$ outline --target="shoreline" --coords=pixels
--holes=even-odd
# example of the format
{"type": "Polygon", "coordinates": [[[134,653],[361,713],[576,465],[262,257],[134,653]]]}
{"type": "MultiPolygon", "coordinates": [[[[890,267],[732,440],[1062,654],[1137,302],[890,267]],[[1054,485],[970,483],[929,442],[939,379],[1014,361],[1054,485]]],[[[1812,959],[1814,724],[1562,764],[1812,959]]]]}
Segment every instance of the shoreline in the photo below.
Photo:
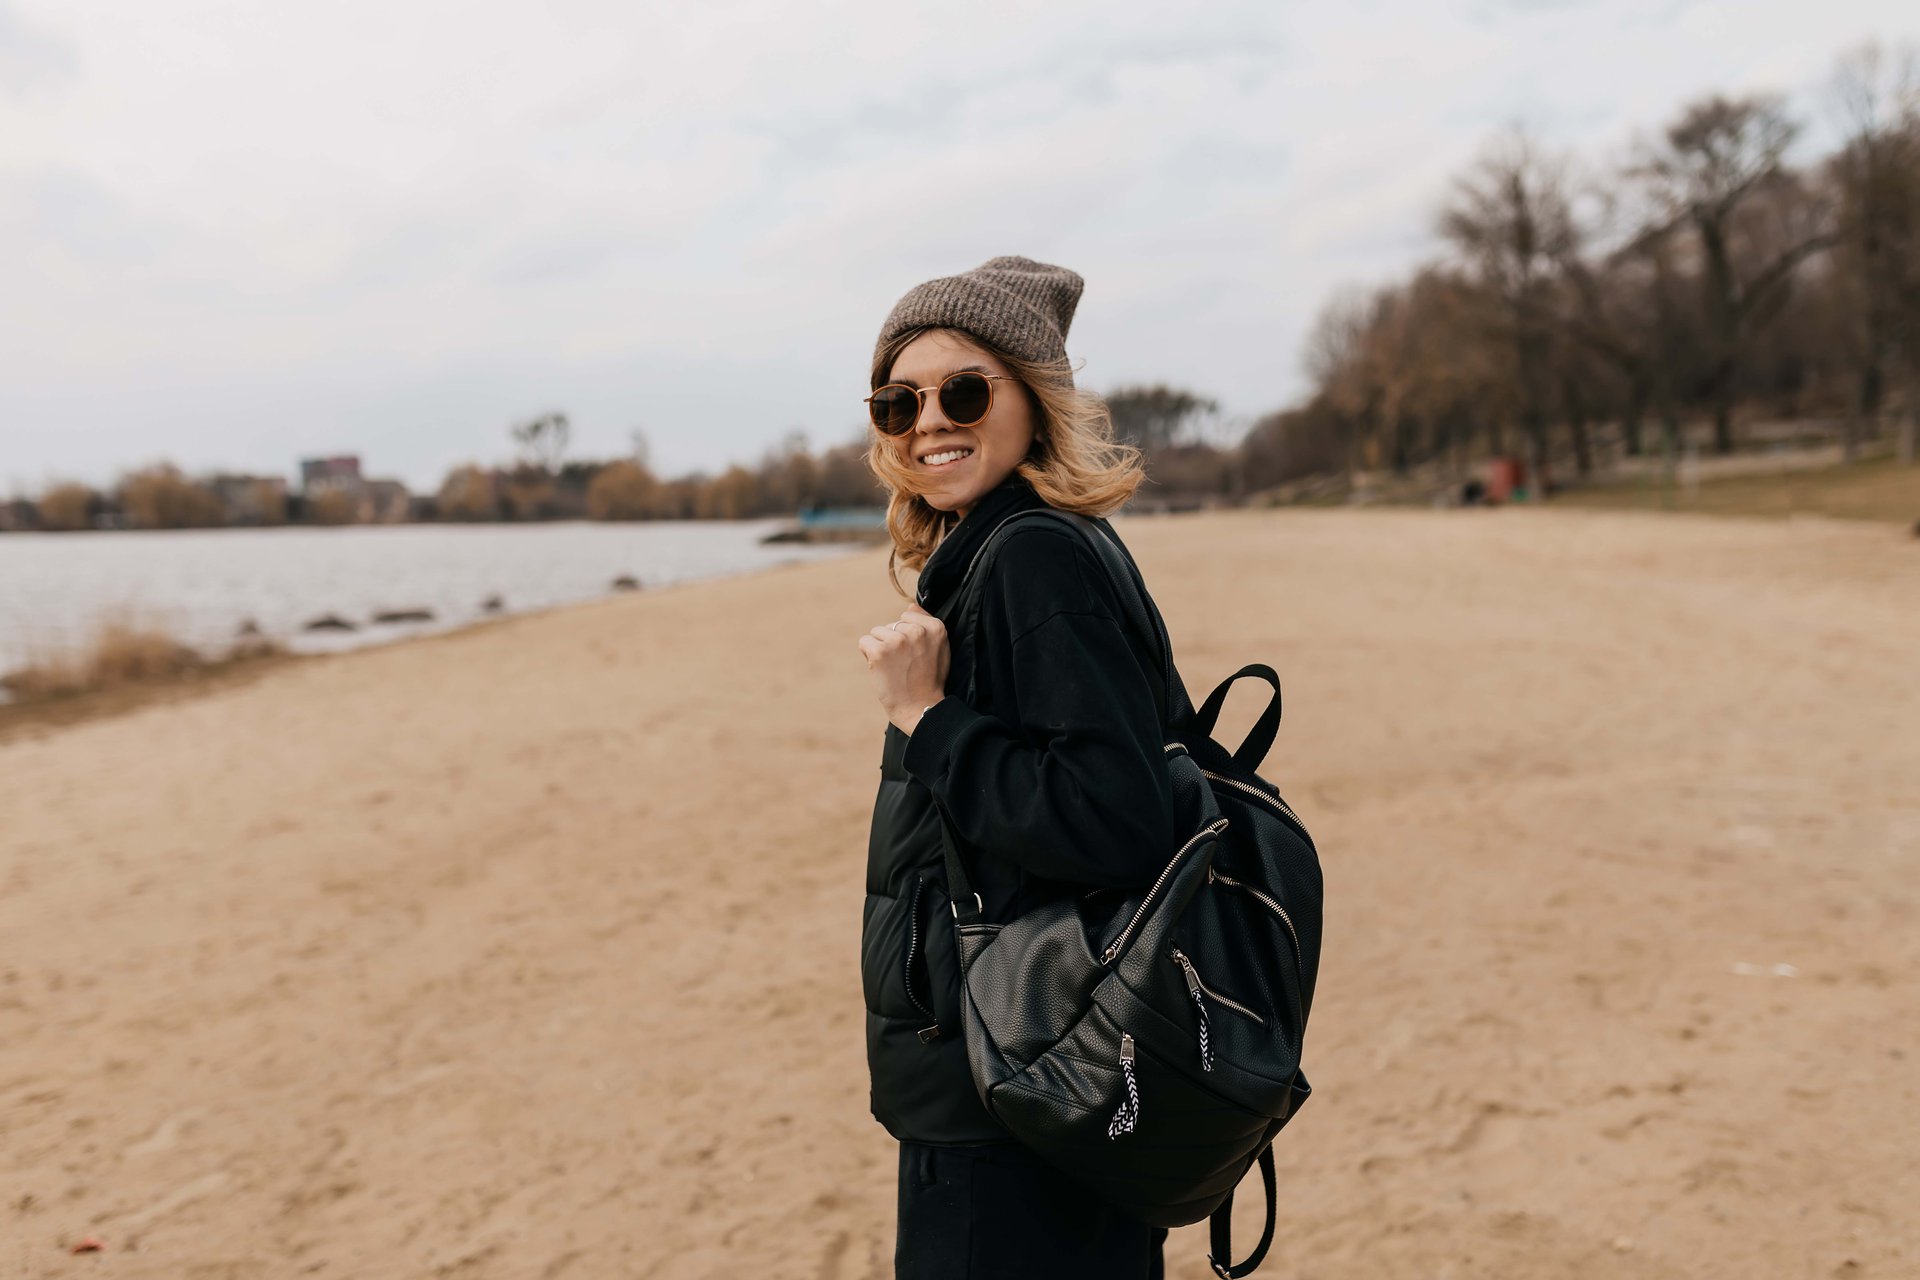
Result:
{"type": "Polygon", "coordinates": [[[111,539],[28,535],[0,561],[0,669],[12,670],[54,653],[84,648],[105,624],[117,618],[164,633],[210,657],[224,654],[237,640],[256,635],[298,652],[323,652],[374,645],[555,605],[607,598],[628,586],[641,590],[843,554],[843,547],[765,545],[760,540],[778,521],[583,523],[471,526],[357,526],[340,529],[132,531],[111,539]],[[347,628],[314,629],[328,619],[340,619],[347,628]]]}
{"type": "MultiPolygon", "coordinates": [[[[264,638],[282,650],[270,658],[274,664],[388,648],[395,645],[455,635],[491,624],[733,577],[748,576],[828,559],[861,549],[850,543],[807,548],[811,554],[681,577],[649,586],[629,575],[630,587],[611,583],[597,594],[518,607],[503,604],[497,611],[481,611],[467,616],[419,621],[366,619],[347,631],[302,627],[264,638]]],[[[193,685],[226,683],[232,675],[227,668],[266,660],[241,656],[248,634],[222,644],[184,640],[178,636],[178,606],[155,605],[97,610],[96,630],[118,617],[129,618],[137,629],[156,632],[183,644],[201,657],[202,669],[179,677],[47,697],[19,698],[0,688],[0,736],[24,722],[67,723],[97,714],[80,704],[96,701],[113,704],[144,705],[171,688],[185,694],[193,685]]],[[[143,534],[276,533],[282,530],[220,529],[208,530],[132,531],[143,534]]],[[[48,658],[29,656],[0,674],[22,672],[48,658]]],[[[63,653],[83,652],[90,642],[83,640],[64,646],[63,653]]],[[[598,527],[594,522],[548,522],[544,527],[575,525],[598,527]]],[[[361,531],[411,526],[351,526],[361,531]]],[[[773,521],[732,522],[751,527],[773,521]]],[[[102,714],[117,714],[118,706],[102,714]]]]}
{"type": "MultiPolygon", "coordinates": [[[[555,615],[730,579],[749,578],[834,559],[830,556],[812,560],[793,560],[678,581],[634,591],[611,591],[607,594],[402,631],[387,638],[305,651],[294,648],[259,657],[210,659],[204,668],[180,677],[34,699],[13,699],[0,690],[0,741],[191,699],[254,681],[293,666],[453,638],[500,624],[555,615]]],[[[1256,519],[1281,514],[1308,520],[1332,514],[1374,511],[1418,518],[1479,520],[1498,519],[1502,510],[1520,519],[1559,515],[1575,519],[1636,519],[1715,524],[1751,522],[1760,525],[1866,527],[1882,526],[1908,541],[1908,530],[1894,521],[1802,511],[1784,515],[1603,505],[1595,503],[1519,504],[1493,509],[1461,509],[1389,504],[1361,507],[1234,508],[1202,513],[1179,513],[1180,520],[1200,516],[1256,519]]],[[[1166,522],[1168,514],[1124,516],[1122,530],[1133,524],[1166,522]]],[[[872,549],[870,545],[842,541],[833,549],[852,558],[872,549]]]]}
{"type": "Polygon", "coordinates": [[[610,592],[603,596],[539,606],[399,633],[387,638],[333,648],[303,651],[291,648],[262,656],[210,658],[203,667],[179,676],[26,699],[10,698],[0,690],[0,745],[13,738],[124,715],[158,705],[170,705],[244,685],[294,667],[453,639],[492,627],[611,605],[643,596],[662,596],[713,582],[773,574],[815,562],[789,561],[663,584],[639,590],[610,592]]]}

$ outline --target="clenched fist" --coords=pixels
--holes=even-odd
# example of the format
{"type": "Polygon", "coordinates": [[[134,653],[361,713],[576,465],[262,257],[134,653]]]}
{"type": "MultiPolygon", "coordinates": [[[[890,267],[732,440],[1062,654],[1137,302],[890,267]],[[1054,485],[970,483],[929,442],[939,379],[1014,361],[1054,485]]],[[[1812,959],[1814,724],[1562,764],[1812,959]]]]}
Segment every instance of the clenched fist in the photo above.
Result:
{"type": "Polygon", "coordinates": [[[940,619],[912,603],[896,622],[875,627],[856,641],[874,679],[877,696],[891,723],[910,735],[926,707],[942,699],[951,656],[944,626],[940,619]]]}

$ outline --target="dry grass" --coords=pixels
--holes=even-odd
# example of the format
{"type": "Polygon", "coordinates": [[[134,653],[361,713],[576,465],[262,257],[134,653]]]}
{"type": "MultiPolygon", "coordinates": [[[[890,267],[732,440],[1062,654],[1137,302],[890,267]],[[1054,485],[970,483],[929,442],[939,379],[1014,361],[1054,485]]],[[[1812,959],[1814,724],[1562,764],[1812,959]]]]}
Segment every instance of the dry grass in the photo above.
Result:
{"type": "Polygon", "coordinates": [[[1904,466],[1890,456],[1819,469],[1733,476],[1704,480],[1693,486],[1667,486],[1657,479],[1571,490],[1553,497],[1553,506],[1622,508],[1784,518],[1797,514],[1895,522],[1912,527],[1920,518],[1920,466],[1904,466]]]}
{"type": "Polygon", "coordinates": [[[54,700],[109,693],[135,687],[168,685],[209,675],[243,663],[282,655],[280,645],[254,637],[220,657],[209,657],[182,643],[161,628],[120,618],[105,620],[89,642],[65,650],[47,653],[0,677],[0,690],[10,697],[15,710],[54,700]]]}

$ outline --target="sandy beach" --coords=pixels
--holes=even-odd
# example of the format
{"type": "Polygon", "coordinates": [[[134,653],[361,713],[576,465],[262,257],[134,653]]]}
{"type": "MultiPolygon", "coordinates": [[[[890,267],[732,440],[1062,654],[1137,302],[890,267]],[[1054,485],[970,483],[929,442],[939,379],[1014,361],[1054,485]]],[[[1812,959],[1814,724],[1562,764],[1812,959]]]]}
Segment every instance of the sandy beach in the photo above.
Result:
{"type": "MultiPolygon", "coordinates": [[[[0,741],[0,1277],[767,1277],[831,1280],[891,1276],[895,1147],[867,1113],[857,949],[866,831],[884,725],[853,640],[900,610],[879,552],[689,585],[277,670],[240,688],[0,741]]],[[[1244,513],[1119,522],[1154,588],[1196,698],[1244,661],[1269,661],[1285,680],[1287,717],[1265,769],[1317,836],[1327,881],[1326,949],[1305,1058],[1316,1096],[1282,1138],[1282,1235],[1263,1276],[1340,1280],[1368,1277],[1891,1277],[1920,1275],[1920,660],[1920,542],[1889,525],[1512,510],[1244,513]]],[[[1173,1276],[1209,1275],[1197,1227],[1170,1242],[1173,1276]]],[[[1233,743],[1259,710],[1251,686],[1230,704],[1222,737],[1233,743]]]]}

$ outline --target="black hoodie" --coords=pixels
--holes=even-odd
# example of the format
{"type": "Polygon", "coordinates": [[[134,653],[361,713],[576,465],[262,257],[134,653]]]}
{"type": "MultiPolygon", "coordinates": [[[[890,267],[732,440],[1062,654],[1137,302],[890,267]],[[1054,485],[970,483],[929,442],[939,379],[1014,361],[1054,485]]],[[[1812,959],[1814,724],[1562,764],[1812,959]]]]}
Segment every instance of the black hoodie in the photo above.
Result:
{"type": "Polygon", "coordinates": [[[1009,514],[1045,504],[1017,472],[983,498],[938,546],[919,576],[918,602],[948,623],[952,659],[945,697],[924,713],[910,738],[888,724],[870,838],[862,950],[873,1112],[896,1138],[941,1143],[1004,1141],[1009,1137],[986,1113],[971,1085],[957,1017],[959,982],[934,796],[954,818],[987,921],[1003,922],[1061,894],[1150,883],[1177,845],[1175,811],[1154,700],[1158,655],[1125,624],[1126,613],[1105,570],[1077,532],[1048,523],[1024,523],[1011,531],[981,586],[979,639],[954,632],[952,617],[966,572],[985,539],[1009,514]],[[977,663],[974,705],[962,697],[977,663]]]}

